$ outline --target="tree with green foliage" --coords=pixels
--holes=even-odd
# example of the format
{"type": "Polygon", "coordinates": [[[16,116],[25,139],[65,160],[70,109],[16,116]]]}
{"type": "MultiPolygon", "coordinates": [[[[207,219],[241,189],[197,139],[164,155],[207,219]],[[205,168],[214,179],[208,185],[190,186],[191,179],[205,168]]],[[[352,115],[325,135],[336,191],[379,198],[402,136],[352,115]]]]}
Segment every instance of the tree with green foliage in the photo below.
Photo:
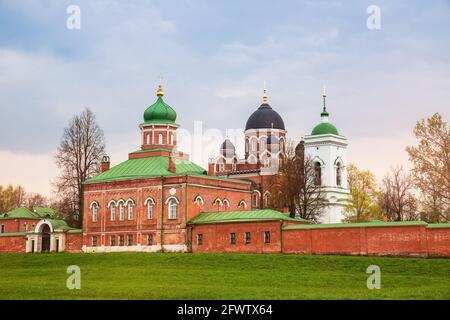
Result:
{"type": "Polygon", "coordinates": [[[362,171],[357,168],[354,164],[347,165],[348,183],[351,195],[349,202],[345,207],[344,212],[346,216],[346,220],[351,222],[366,221],[382,218],[382,214],[381,209],[377,202],[379,195],[377,191],[376,180],[374,174],[368,170],[362,171]]]}
{"type": "Polygon", "coordinates": [[[421,194],[420,198],[421,214],[422,218],[432,222],[450,221],[450,123],[445,122],[439,113],[435,113],[429,118],[420,120],[416,125],[414,129],[414,133],[418,141],[418,146],[410,146],[406,148],[409,158],[413,165],[412,174],[415,187],[419,190],[421,194]]]}

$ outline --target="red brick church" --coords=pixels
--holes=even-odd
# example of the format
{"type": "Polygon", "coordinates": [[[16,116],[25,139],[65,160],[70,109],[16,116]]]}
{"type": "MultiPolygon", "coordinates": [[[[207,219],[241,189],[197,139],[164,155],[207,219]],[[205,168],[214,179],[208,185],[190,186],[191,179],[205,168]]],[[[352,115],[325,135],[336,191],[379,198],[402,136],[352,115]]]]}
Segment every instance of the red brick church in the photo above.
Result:
{"type": "Polygon", "coordinates": [[[179,126],[176,122],[177,114],[163,99],[164,94],[161,84],[158,89],[156,102],[144,111],[144,122],[140,124],[141,148],[137,151],[129,153],[128,160],[110,169],[108,157],[103,158],[101,174],[85,182],[84,191],[83,251],[89,252],[120,251],[177,251],[182,252],[191,251],[193,244],[207,244],[212,240],[208,230],[198,234],[199,224],[206,224],[211,227],[217,221],[235,223],[245,221],[245,228],[228,226],[228,230],[216,230],[228,242],[233,242],[236,251],[256,250],[262,252],[279,252],[279,234],[282,227],[289,224],[298,224],[306,222],[299,219],[290,218],[287,214],[271,210],[254,210],[256,205],[252,200],[254,185],[250,179],[231,179],[212,171],[208,172],[190,161],[188,156],[177,150],[177,130],[179,126]]]}
{"type": "Polygon", "coordinates": [[[450,256],[450,224],[427,224],[423,222],[379,222],[344,224],[322,224],[314,225],[302,219],[292,218],[286,213],[266,208],[270,197],[265,186],[267,177],[277,173],[278,161],[283,160],[286,132],[282,118],[268,103],[266,93],[263,98],[263,103],[247,120],[245,135],[245,159],[238,159],[233,145],[227,138],[221,146],[221,155],[210,163],[207,171],[190,161],[188,155],[177,150],[177,113],[163,99],[164,94],[161,84],[158,88],[156,102],[145,110],[143,123],[139,125],[141,141],[139,150],[129,153],[126,161],[110,168],[109,156],[104,156],[101,163],[102,173],[84,182],[84,216],[82,230],[70,228],[63,220],[23,208],[0,215],[0,252],[36,252],[57,251],[88,252],[122,252],[126,251],[145,252],[241,252],[264,253],[319,253],[376,255],[450,256]],[[262,142],[254,144],[255,138],[262,142]]]}

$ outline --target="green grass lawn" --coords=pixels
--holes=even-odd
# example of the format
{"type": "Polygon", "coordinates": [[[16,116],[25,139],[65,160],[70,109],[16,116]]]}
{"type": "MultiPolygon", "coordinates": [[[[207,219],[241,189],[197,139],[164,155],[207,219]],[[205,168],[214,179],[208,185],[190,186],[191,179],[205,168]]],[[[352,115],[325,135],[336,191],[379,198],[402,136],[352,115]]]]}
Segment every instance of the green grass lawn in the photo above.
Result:
{"type": "Polygon", "coordinates": [[[56,254],[0,254],[0,299],[446,299],[450,299],[450,259],[428,259],[328,256],[225,254],[152,254],[138,253],[78,254],[60,253],[56,254]],[[369,275],[365,271],[369,265],[378,265],[381,269],[381,290],[367,290],[366,282],[369,275]],[[66,286],[68,276],[66,272],[68,265],[78,265],[81,269],[81,290],[68,290],[66,286]]]}

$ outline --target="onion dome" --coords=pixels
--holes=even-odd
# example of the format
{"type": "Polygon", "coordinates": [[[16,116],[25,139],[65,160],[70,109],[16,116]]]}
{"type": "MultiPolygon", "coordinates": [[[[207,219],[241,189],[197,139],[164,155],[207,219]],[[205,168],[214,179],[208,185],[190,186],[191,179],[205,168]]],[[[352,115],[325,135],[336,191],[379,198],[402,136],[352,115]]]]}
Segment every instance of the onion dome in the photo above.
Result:
{"type": "Polygon", "coordinates": [[[175,123],[177,115],[174,109],[167,104],[163,100],[164,93],[161,82],[158,87],[157,94],[157,101],[152,105],[145,110],[144,115],[144,123],[159,123],[164,124],[171,123],[175,123]]]}
{"type": "Polygon", "coordinates": [[[323,110],[321,114],[322,122],[314,127],[312,131],[311,135],[319,135],[328,134],[339,135],[337,128],[332,124],[329,122],[328,117],[329,119],[329,114],[326,109],[326,90],[324,86],[323,91],[323,110]]]}
{"type": "Polygon", "coordinates": [[[330,134],[339,135],[339,134],[336,127],[333,124],[329,123],[321,123],[316,126],[313,129],[311,134],[314,135],[330,134]]]}
{"type": "Polygon", "coordinates": [[[284,122],[280,115],[274,110],[272,108],[268,103],[267,91],[265,87],[264,89],[263,102],[259,108],[251,114],[247,121],[246,125],[245,130],[254,129],[271,129],[269,128],[285,130],[284,122]]]}

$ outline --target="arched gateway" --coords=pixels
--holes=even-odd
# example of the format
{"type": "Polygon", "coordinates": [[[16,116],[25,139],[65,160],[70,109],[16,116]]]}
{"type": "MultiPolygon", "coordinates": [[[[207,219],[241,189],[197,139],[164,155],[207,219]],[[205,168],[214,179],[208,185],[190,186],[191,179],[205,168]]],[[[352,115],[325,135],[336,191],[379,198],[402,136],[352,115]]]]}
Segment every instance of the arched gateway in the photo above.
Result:
{"type": "Polygon", "coordinates": [[[35,252],[56,252],[65,251],[67,233],[82,231],[69,227],[65,221],[58,219],[41,219],[37,224],[34,229],[30,230],[27,234],[26,252],[34,253],[35,252]]]}

